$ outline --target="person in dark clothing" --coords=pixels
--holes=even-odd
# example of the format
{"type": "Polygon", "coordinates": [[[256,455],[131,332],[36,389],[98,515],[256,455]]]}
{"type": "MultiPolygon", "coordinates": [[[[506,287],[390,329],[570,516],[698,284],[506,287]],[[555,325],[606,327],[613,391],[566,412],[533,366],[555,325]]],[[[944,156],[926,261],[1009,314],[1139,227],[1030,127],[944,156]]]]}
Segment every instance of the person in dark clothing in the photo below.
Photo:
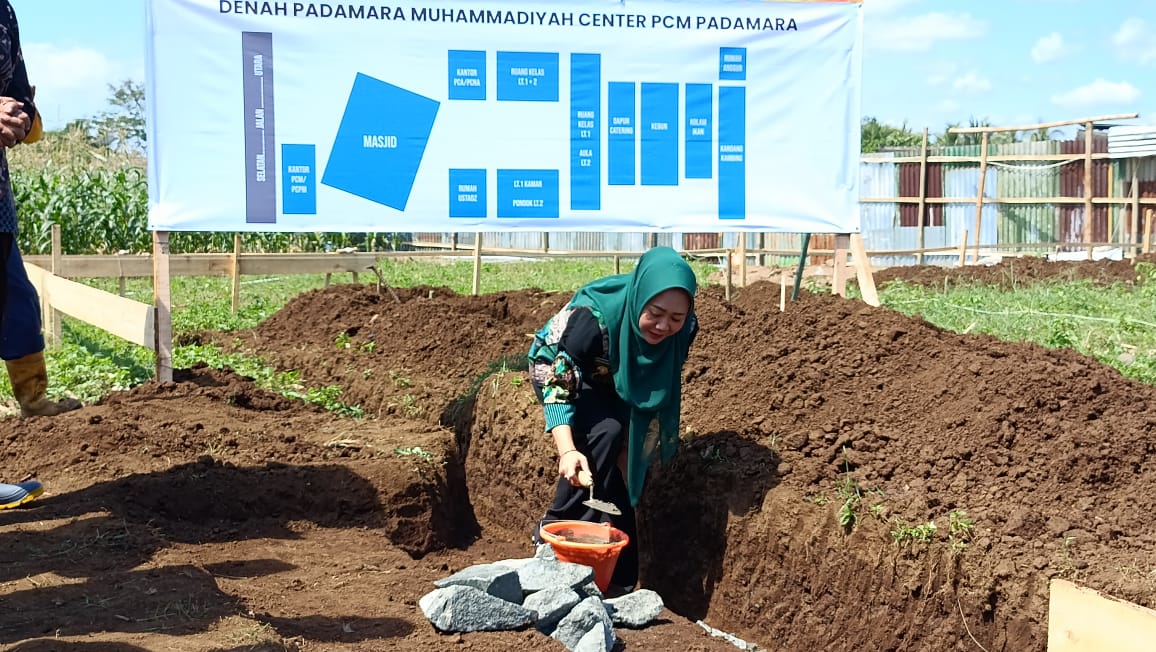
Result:
{"type": "Polygon", "coordinates": [[[2,305],[3,317],[0,321],[0,358],[5,360],[13,393],[20,406],[22,416],[51,416],[80,407],[80,403],[71,399],[57,402],[47,399],[48,376],[45,363],[40,302],[37,292],[28,278],[16,240],[18,222],[7,157],[6,149],[38,140],[42,132],[40,116],[34,104],[34,89],[30,84],[21,49],[17,19],[10,2],[4,0],[0,10],[0,146],[0,224],[0,267],[5,297],[2,305]]]}
{"type": "MultiPolygon", "coordinates": [[[[28,410],[50,411],[49,406],[57,406],[46,399],[40,385],[47,386],[47,376],[43,366],[43,339],[40,333],[40,311],[38,298],[24,270],[15,239],[17,228],[16,208],[10,178],[6,150],[22,143],[36,142],[42,133],[40,118],[33,103],[33,90],[29,83],[22,55],[15,12],[8,1],[4,0],[0,12],[0,356],[7,361],[14,392],[25,416],[28,410]],[[34,311],[35,338],[28,331],[29,309],[34,311]],[[39,353],[39,363],[27,356],[39,353]],[[39,350],[34,344],[39,339],[39,350]],[[14,350],[19,353],[9,357],[14,350]]],[[[14,484],[0,483],[0,510],[20,506],[42,494],[44,489],[37,480],[14,484]]]]}
{"type": "Polygon", "coordinates": [[[545,413],[546,431],[552,434],[557,452],[559,481],[543,522],[558,520],[607,521],[630,536],[630,544],[621,552],[610,584],[618,591],[632,591],[638,579],[635,509],[641,496],[649,465],[656,455],[666,463],[677,451],[680,418],[682,369],[699,328],[693,305],[698,282],[690,266],[670,247],[648,249],[632,273],[609,276],[587,284],[536,333],[528,357],[532,385],[545,413]],[[589,492],[579,481],[580,472],[592,474],[596,498],[617,504],[622,516],[612,516],[582,505],[589,492]]]}

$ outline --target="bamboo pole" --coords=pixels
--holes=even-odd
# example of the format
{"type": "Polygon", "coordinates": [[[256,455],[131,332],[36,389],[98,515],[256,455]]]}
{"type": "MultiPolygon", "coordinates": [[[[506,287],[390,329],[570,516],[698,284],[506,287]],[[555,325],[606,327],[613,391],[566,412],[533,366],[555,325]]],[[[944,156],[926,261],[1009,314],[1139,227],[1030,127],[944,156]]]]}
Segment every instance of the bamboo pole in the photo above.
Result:
{"type": "Polygon", "coordinates": [[[981,146],[981,155],[975,213],[975,235],[974,262],[978,261],[980,257],[979,251],[981,242],[981,233],[983,202],[985,191],[986,174],[988,162],[987,158],[989,145],[989,132],[984,131],[982,135],[981,146]]]}
{"type": "Polygon", "coordinates": [[[240,303],[240,288],[242,271],[241,266],[242,239],[240,233],[234,233],[233,253],[231,261],[231,274],[232,278],[231,299],[231,310],[232,314],[238,314],[240,303]]]}
{"type": "Polygon", "coordinates": [[[1083,181],[1084,185],[1084,227],[1083,240],[1087,247],[1088,260],[1092,260],[1093,248],[1092,244],[1093,228],[1093,164],[1091,156],[1094,143],[1093,123],[1090,121],[1085,123],[1085,148],[1083,181]]]}
{"type": "Polygon", "coordinates": [[[1139,181],[1138,176],[1139,160],[1135,158],[1130,160],[1131,168],[1131,197],[1130,216],[1131,216],[1129,228],[1131,246],[1129,258],[1134,259],[1139,252],[1140,248],[1138,229],[1140,221],[1139,190],[1139,181]]]}
{"type": "MultiPolygon", "coordinates": [[[[920,159],[918,216],[917,249],[923,249],[925,241],[925,224],[924,215],[927,205],[926,199],[927,191],[927,184],[928,128],[923,129],[920,159]]],[[[924,265],[924,256],[921,252],[917,257],[917,265],[924,265]]]]}
{"type": "Polygon", "coordinates": [[[473,257],[472,295],[477,296],[480,294],[480,284],[482,257],[482,232],[478,231],[475,236],[475,241],[473,257]]]}
{"type": "MultiPolygon", "coordinates": [[[[1086,200],[1082,197],[984,197],[983,204],[1010,204],[1023,205],[1046,204],[1083,204],[1086,200]]],[[[857,200],[861,203],[903,203],[914,204],[921,200],[917,197],[862,197],[857,200]]],[[[927,197],[923,200],[929,204],[956,204],[961,203],[974,204],[976,200],[972,197],[927,197]]],[[[1101,205],[1129,204],[1132,200],[1128,197],[1093,197],[1093,203],[1101,205]]],[[[1141,197],[1140,203],[1146,205],[1156,205],[1156,198],[1150,197],[1141,197]]]]}
{"type": "Polygon", "coordinates": [[[1041,123],[1031,125],[998,127],[955,127],[948,129],[950,133],[962,134],[983,132],[987,133],[1017,131],[1030,131],[1082,124],[1090,124],[1096,122],[1104,122],[1139,118],[1138,112],[1128,114],[1114,114],[1087,118],[1041,123]]]}
{"type": "Polygon", "coordinates": [[[961,267],[965,266],[966,262],[966,252],[968,237],[968,232],[965,227],[962,232],[962,236],[958,250],[959,254],[958,259],[958,266],[961,267]]]}

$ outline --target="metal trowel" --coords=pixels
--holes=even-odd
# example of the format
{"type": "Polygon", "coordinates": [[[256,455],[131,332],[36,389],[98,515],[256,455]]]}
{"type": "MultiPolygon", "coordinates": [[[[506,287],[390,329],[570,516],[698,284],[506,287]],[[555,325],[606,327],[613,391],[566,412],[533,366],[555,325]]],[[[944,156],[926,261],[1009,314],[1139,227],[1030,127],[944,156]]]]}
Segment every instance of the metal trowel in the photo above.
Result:
{"type": "Polygon", "coordinates": [[[588,489],[590,493],[590,498],[583,502],[584,505],[593,509],[612,515],[621,515],[620,509],[613,503],[606,501],[596,499],[594,495],[593,486],[593,476],[587,471],[584,470],[579,472],[578,476],[580,484],[588,489]]]}

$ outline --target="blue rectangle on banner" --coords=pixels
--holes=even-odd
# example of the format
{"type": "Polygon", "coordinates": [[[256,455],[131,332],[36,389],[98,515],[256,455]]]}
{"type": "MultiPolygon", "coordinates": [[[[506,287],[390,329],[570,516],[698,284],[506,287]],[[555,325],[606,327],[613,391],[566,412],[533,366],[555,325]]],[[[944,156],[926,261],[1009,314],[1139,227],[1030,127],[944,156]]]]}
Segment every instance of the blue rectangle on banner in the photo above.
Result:
{"type": "Polygon", "coordinates": [[[497,56],[497,100],[505,101],[557,102],[559,98],[559,54],[540,52],[510,52],[498,51],[497,56]]]}
{"type": "Polygon", "coordinates": [[[497,173],[497,217],[502,218],[559,218],[559,170],[499,169],[497,173]]]}
{"type": "Polygon", "coordinates": [[[601,56],[597,54],[575,54],[571,55],[571,197],[571,210],[599,210],[601,206],[601,56]]]}
{"type": "Polygon", "coordinates": [[[486,191],[487,171],[483,169],[449,169],[449,217],[454,218],[483,218],[487,216],[487,196],[486,191]]]}
{"type": "Polygon", "coordinates": [[[448,50],[448,100],[486,100],[486,51],[477,51],[448,50]]]}
{"type": "Polygon", "coordinates": [[[317,211],[315,144],[283,144],[282,149],[282,209],[284,214],[316,215],[317,211]]]}
{"type": "Polygon", "coordinates": [[[720,48],[719,79],[729,81],[745,81],[747,70],[747,48],[725,47],[720,48]]]}
{"type": "Polygon", "coordinates": [[[709,84],[687,84],[685,92],[685,177],[689,179],[712,179],[713,163],[713,87],[709,84]]]}
{"type": "Polygon", "coordinates": [[[679,155],[679,85],[675,83],[643,83],[641,89],[641,116],[640,127],[641,149],[641,185],[678,186],[679,155]]]}
{"type": "Polygon", "coordinates": [[[608,185],[634,185],[636,181],[635,175],[636,137],[635,117],[636,113],[635,84],[628,82],[611,82],[608,86],[608,185]]]}
{"type": "Polygon", "coordinates": [[[746,215],[746,127],[746,87],[719,87],[719,154],[718,173],[719,195],[719,219],[745,219],[746,215]]]}

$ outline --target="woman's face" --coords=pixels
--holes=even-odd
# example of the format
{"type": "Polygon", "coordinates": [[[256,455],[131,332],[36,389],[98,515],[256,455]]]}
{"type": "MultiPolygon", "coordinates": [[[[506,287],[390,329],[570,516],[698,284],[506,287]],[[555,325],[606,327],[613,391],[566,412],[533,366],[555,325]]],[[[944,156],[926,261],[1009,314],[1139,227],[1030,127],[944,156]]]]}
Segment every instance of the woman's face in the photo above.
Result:
{"type": "Polygon", "coordinates": [[[658,294],[644,307],[639,318],[638,326],[643,338],[648,344],[655,345],[678,332],[683,328],[690,309],[690,298],[685,290],[678,288],[672,288],[658,294]]]}

